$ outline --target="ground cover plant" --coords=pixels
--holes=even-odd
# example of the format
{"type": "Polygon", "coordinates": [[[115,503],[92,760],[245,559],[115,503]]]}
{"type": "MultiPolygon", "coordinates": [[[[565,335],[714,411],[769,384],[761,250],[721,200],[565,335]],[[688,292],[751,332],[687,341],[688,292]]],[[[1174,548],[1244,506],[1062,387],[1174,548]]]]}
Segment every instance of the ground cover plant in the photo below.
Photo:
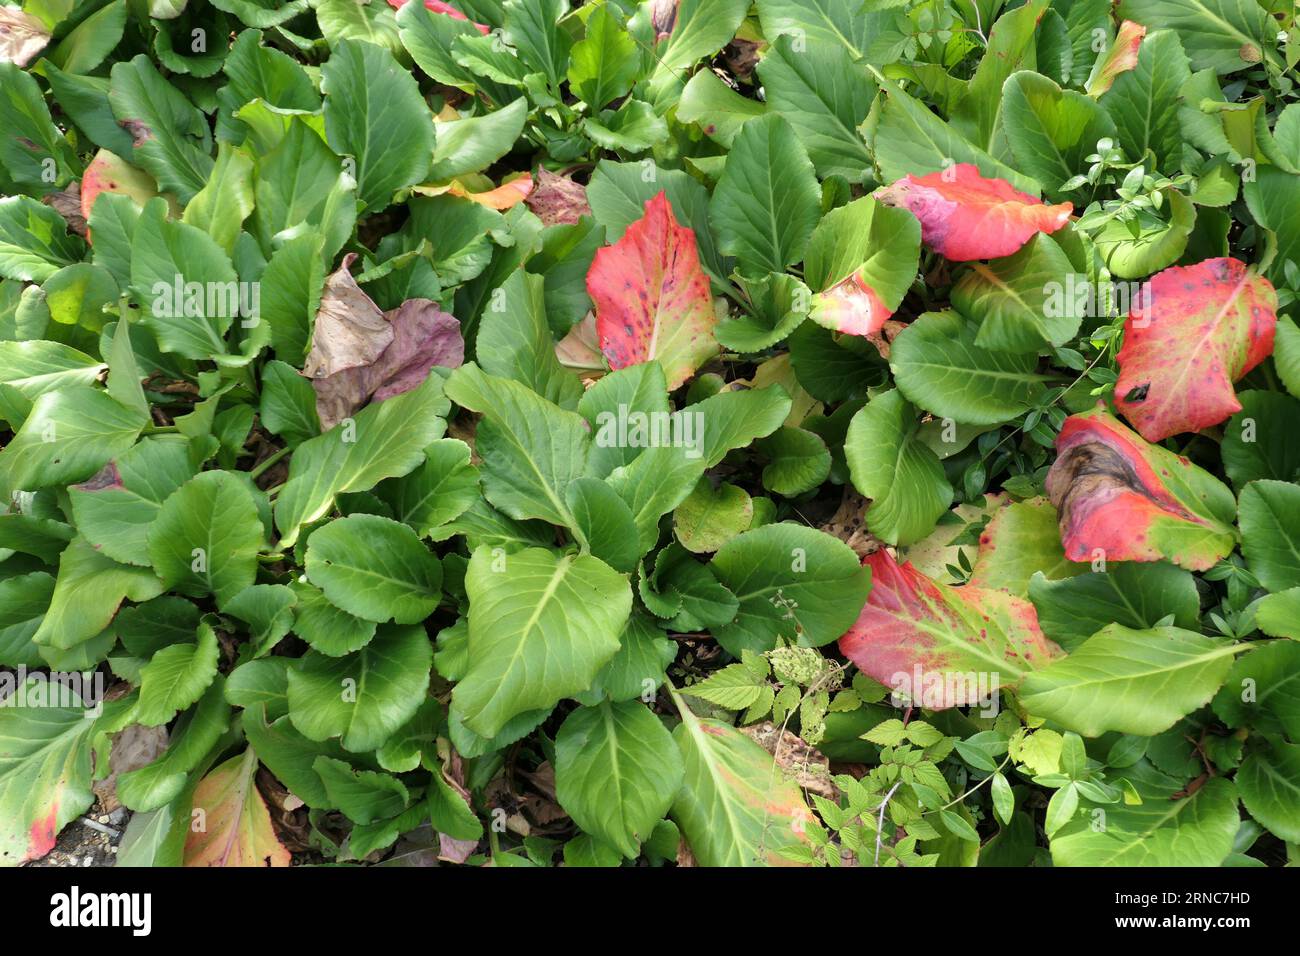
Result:
{"type": "Polygon", "coordinates": [[[1300,852],[1300,376],[1300,137],[1294,9],[1280,0],[413,0],[29,0],[0,8],[0,697],[0,864],[40,860],[92,805],[131,811],[118,862],[160,866],[338,864],[970,866],[1284,865],[1300,852]]]}

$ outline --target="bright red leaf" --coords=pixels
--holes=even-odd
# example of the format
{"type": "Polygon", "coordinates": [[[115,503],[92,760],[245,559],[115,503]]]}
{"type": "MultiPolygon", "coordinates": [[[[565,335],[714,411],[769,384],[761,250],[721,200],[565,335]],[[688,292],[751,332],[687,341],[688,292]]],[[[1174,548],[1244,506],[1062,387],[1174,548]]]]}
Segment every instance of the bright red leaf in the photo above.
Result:
{"type": "MultiPolygon", "coordinates": [[[[424,6],[432,12],[446,15],[456,20],[468,21],[468,17],[450,4],[439,0],[424,0],[424,6]]],[[[399,10],[409,0],[388,0],[389,5],[399,10]]],[[[487,35],[490,31],[490,27],[478,23],[474,23],[475,28],[482,34],[487,35]]]]}
{"type": "Polygon", "coordinates": [[[812,317],[819,324],[839,332],[866,337],[876,336],[893,313],[859,270],[832,287],[816,296],[813,306],[812,317]]]}
{"type": "Polygon", "coordinates": [[[1103,406],[1067,419],[1056,439],[1057,458],[1046,479],[1046,490],[1058,513],[1065,556],[1073,561],[1145,561],[1168,560],[1192,570],[1207,570],[1234,547],[1235,498],[1227,487],[1184,457],[1147,442],[1116,419],[1103,406]]]}
{"type": "Polygon", "coordinates": [[[1272,353],[1278,301],[1273,287],[1265,278],[1251,273],[1244,262],[1220,257],[1189,266],[1164,269],[1145,284],[1127,320],[1123,347],[1116,357],[1121,369],[1115,388],[1116,407],[1148,441],[1158,441],[1176,434],[1196,431],[1220,423],[1241,409],[1232,385],[1272,353]]]}
{"type": "Polygon", "coordinates": [[[945,586],[925,576],[909,562],[900,566],[886,549],[869,554],[864,561],[872,570],[872,587],[867,603],[853,627],[839,640],[839,648],[862,672],[929,710],[981,703],[998,692],[989,675],[997,674],[997,686],[1007,687],[1060,654],[1060,649],[1042,634],[1033,604],[1000,590],[945,586]],[[981,688],[979,674],[986,678],[981,688]]]}
{"type": "Polygon", "coordinates": [[[962,163],[918,178],[909,175],[874,193],[878,200],[910,210],[920,220],[924,244],[953,262],[998,258],[1015,253],[1038,232],[1054,233],[1065,225],[1073,209],[1071,202],[1049,205],[1017,190],[1004,180],[984,178],[975,165],[962,163]]]}
{"type": "Polygon", "coordinates": [[[694,230],[679,225],[663,191],[646,203],[646,215],[630,225],[619,242],[597,251],[587,277],[587,289],[594,303],[601,350],[614,370],[656,359],[662,364],[670,389],[679,386],[719,350],[713,332],[716,320],[708,280],[700,267],[694,230]]]}

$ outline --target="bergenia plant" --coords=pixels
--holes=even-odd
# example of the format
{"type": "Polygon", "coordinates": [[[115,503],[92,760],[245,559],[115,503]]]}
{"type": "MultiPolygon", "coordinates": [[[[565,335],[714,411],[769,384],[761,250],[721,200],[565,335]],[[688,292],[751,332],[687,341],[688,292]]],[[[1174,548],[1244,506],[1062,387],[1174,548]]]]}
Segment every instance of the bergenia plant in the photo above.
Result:
{"type": "Polygon", "coordinates": [[[505,866],[1198,866],[1284,864],[1300,857],[1300,379],[1300,127],[1295,10],[1263,0],[310,0],[4,0],[0,38],[0,865],[44,859],[90,815],[123,865],[459,864],[505,866]]]}

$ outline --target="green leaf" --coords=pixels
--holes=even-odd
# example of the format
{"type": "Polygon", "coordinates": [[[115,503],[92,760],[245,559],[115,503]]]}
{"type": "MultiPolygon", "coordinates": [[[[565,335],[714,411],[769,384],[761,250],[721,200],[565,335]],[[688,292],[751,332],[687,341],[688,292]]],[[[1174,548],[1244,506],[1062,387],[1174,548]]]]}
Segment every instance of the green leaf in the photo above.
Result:
{"type": "Polygon", "coordinates": [[[1224,426],[1221,447],[1224,470],[1237,488],[1257,479],[1293,480],[1300,475],[1300,449],[1286,439],[1291,422],[1300,420],[1300,401],[1284,393],[1254,390],[1237,393],[1237,399],[1242,408],[1224,426]]]}
{"type": "Polygon", "coordinates": [[[408,474],[424,461],[424,448],[440,437],[446,425],[442,418],[450,407],[442,393],[442,379],[433,374],[419,388],[365,407],[353,419],[299,445],[291,462],[288,481],[277,499],[275,516],[283,547],[294,544],[302,526],[327,515],[339,493],[368,491],[384,479],[408,474]]]}
{"type": "Polygon", "coordinates": [[[456,370],[447,382],[447,395],[460,406],[485,414],[476,434],[476,451],[481,458],[484,495],[495,506],[514,519],[536,518],[573,528],[576,522],[566,501],[568,485],[583,473],[590,439],[587,423],[577,414],[560,409],[517,382],[488,375],[471,363],[456,370]]]}
{"type": "Polygon", "coordinates": [[[535,70],[544,73],[554,90],[558,90],[565,73],[572,41],[560,22],[568,12],[568,0],[506,0],[502,5],[505,15],[503,34],[505,40],[519,51],[521,58],[535,70]]]}
{"type": "Polygon", "coordinates": [[[364,770],[358,771],[346,762],[326,756],[318,756],[313,763],[313,770],[320,776],[330,803],[356,823],[365,825],[400,814],[410,804],[410,796],[404,784],[397,778],[388,774],[364,770]]]}
{"type": "Polygon", "coordinates": [[[1085,798],[1081,801],[1082,811],[1053,835],[1049,846],[1055,866],[1123,867],[1132,866],[1219,866],[1231,851],[1240,820],[1234,784],[1221,777],[1211,778],[1192,795],[1182,795],[1183,783],[1142,764],[1124,772],[1142,800],[1139,804],[1122,803],[1093,805],[1085,798]]]}
{"type": "Polygon", "coordinates": [[[73,518],[79,531],[91,544],[115,561],[142,566],[152,565],[148,547],[148,532],[164,501],[195,474],[188,443],[172,435],[144,439],[126,451],[84,484],[69,486],[68,492],[73,518]]]}
{"type": "Polygon", "coordinates": [[[1122,17],[1146,25],[1148,29],[1167,28],[1177,32],[1186,48],[1194,70],[1212,69],[1220,75],[1250,68],[1265,60],[1277,66],[1276,27],[1264,7],[1253,0],[1123,0],[1118,14],[1122,17]]]}
{"type": "Polygon", "coordinates": [[[573,45],[569,59],[567,74],[570,87],[593,111],[597,111],[629,92],[640,74],[640,50],[607,5],[597,6],[587,19],[585,37],[573,45]]]}
{"type": "Polygon", "coordinates": [[[116,781],[116,795],[123,805],[138,813],[158,810],[176,798],[186,786],[190,773],[196,769],[226,731],[230,721],[231,707],[223,698],[224,680],[219,674],[203,694],[196,706],[182,714],[168,735],[168,747],[161,756],[150,764],[120,774],[116,781]]]}
{"type": "Polygon", "coordinates": [[[675,510],[673,516],[674,530],[677,538],[687,550],[698,554],[715,552],[735,536],[748,529],[753,516],[752,498],[742,489],[729,483],[722,483],[715,489],[707,478],[701,478],[692,492],[675,510]]]}
{"type": "Polygon", "coordinates": [[[228,254],[207,233],[189,224],[167,219],[167,202],[157,197],[146,204],[135,226],[131,242],[131,286],[148,311],[146,323],[153,331],[162,350],[195,359],[209,359],[228,352],[224,338],[241,306],[239,280],[228,254]]]}
{"type": "Polygon", "coordinates": [[[1300,840],[1300,744],[1276,743],[1269,749],[1252,753],[1243,762],[1235,778],[1237,789],[1243,803],[1252,817],[1281,839],[1293,843],[1300,840]]]}
{"type": "Polygon", "coordinates": [[[383,625],[370,643],[356,653],[334,659],[312,651],[288,671],[289,716],[295,728],[308,739],[322,742],[339,736],[343,749],[356,753],[377,749],[416,713],[428,689],[433,648],[422,626],[383,625]]]}
{"type": "Polygon", "coordinates": [[[229,254],[233,253],[244,220],[252,213],[254,206],[254,162],[249,156],[223,142],[219,147],[217,160],[207,183],[186,206],[182,220],[209,234],[217,244],[229,254]]]}
{"type": "Polygon", "coordinates": [[[464,442],[454,439],[441,439],[430,444],[426,450],[426,461],[410,474],[380,482],[375,493],[392,507],[393,517],[411,526],[422,537],[429,536],[436,529],[464,513],[479,497],[479,471],[470,463],[470,449],[464,442]]]}
{"type": "Polygon", "coordinates": [[[66,221],[52,208],[25,196],[7,196],[0,199],[0,276],[10,279],[43,282],[64,266],[79,260],[84,254],[85,245],[79,238],[68,234],[66,221]]]}
{"type": "Polygon", "coordinates": [[[762,103],[737,93],[711,70],[700,70],[693,75],[682,90],[676,113],[679,122],[697,124],[707,136],[725,148],[730,149],[740,128],[751,118],[765,114],[766,110],[762,103]]]}
{"type": "Polygon", "coordinates": [[[1174,627],[1159,627],[1141,631],[1112,623],[1078,646],[1072,654],[1028,675],[1020,687],[1019,700],[1029,713],[1048,718],[1088,738],[1112,731],[1151,737],[1171,727],[1177,720],[1208,702],[1225,680],[1240,647],[1174,627]]]}
{"type": "Polygon", "coordinates": [[[918,423],[915,411],[896,389],[874,397],[854,415],[844,442],[844,453],[855,488],[872,501],[865,515],[868,528],[884,541],[896,545],[911,544],[927,536],[952,503],[953,490],[936,455],[917,438],[918,423]]]}
{"type": "Polygon", "coordinates": [[[930,312],[913,321],[891,344],[890,364],[900,392],[913,403],[937,415],[970,425],[994,425],[1011,419],[1024,412],[1043,391],[1042,377],[1036,373],[1037,355],[991,351],[976,344],[977,326],[952,312],[930,312]]]}
{"type": "Polygon", "coordinates": [[[725,544],[709,565],[718,580],[737,596],[740,606],[735,622],[714,630],[714,636],[731,654],[739,654],[742,647],[762,652],[774,648],[780,636],[806,646],[823,646],[844,634],[857,618],[870,589],[870,572],[862,567],[855,553],[842,541],[815,529],[784,522],[745,532],[725,544]]]}
{"type": "Polygon", "coordinates": [[[627,858],[636,858],[640,847],[671,806],[684,777],[682,757],[672,737],[659,718],[641,702],[635,701],[579,708],[568,716],[555,736],[555,783],[557,800],[583,830],[618,849],[627,858]]]}
{"type": "Polygon", "coordinates": [[[445,123],[435,123],[436,143],[433,166],[429,173],[429,179],[441,181],[468,173],[481,171],[511,151],[522,134],[528,113],[528,102],[521,96],[502,109],[479,116],[465,118],[445,123]]]}
{"type": "Polygon", "coordinates": [[[1110,89],[1099,100],[1113,120],[1119,135],[1118,141],[1133,159],[1141,161],[1148,148],[1155,154],[1157,168],[1175,168],[1181,153],[1183,142],[1177,111],[1166,106],[1177,101],[1183,86],[1192,75],[1177,33],[1171,30],[1158,29],[1147,34],[1140,44],[1136,67],[1118,75],[1110,89]]]}
{"type": "Polygon", "coordinates": [[[758,64],[757,71],[762,82],[768,107],[788,119],[805,146],[819,176],[840,175],[854,183],[863,181],[871,173],[872,157],[858,128],[867,117],[877,89],[868,72],[854,62],[843,44],[808,37],[798,50],[795,37],[783,34],[773,38],[772,46],[758,64]]]}
{"type": "Polygon", "coordinates": [[[131,135],[134,146],[131,156],[134,163],[150,173],[161,191],[174,193],[181,203],[188,203],[205,185],[215,165],[211,156],[212,140],[207,120],[179,89],[164,78],[146,55],[140,54],[131,60],[116,63],[112,70],[109,98],[115,118],[131,135]]]}
{"type": "MultiPolygon", "coordinates": [[[[74,151],[53,121],[39,86],[32,75],[11,62],[0,62],[0,123],[6,131],[6,136],[0,142],[0,169],[6,170],[14,184],[39,195],[52,192],[58,183],[66,182],[78,167],[74,151]]],[[[60,218],[50,210],[55,219],[60,218]]]]}
{"type": "Polygon", "coordinates": [[[434,144],[432,118],[413,77],[397,63],[390,52],[367,42],[348,39],[337,43],[328,62],[321,69],[322,88],[326,95],[324,109],[328,144],[338,153],[352,156],[356,164],[357,194],[367,213],[379,212],[390,204],[396,191],[421,181],[429,170],[434,144]]]}
{"type": "Polygon", "coordinates": [[[265,540],[265,532],[256,502],[245,479],[228,472],[213,471],[200,474],[189,480],[164,501],[148,532],[149,553],[152,564],[167,587],[192,596],[214,595],[220,607],[255,581],[259,551],[265,540]]]}
{"type": "Polygon", "coordinates": [[[763,468],[762,477],[763,488],[787,497],[802,495],[818,487],[828,478],[832,463],[832,456],[823,439],[813,432],[800,428],[782,427],[771,435],[758,441],[755,446],[761,453],[770,457],[770,462],[763,468]]]}
{"type": "Polygon", "coordinates": [[[442,569],[437,557],[426,548],[414,531],[402,523],[376,515],[354,514],[333,521],[312,533],[308,543],[305,564],[308,578],[336,606],[357,617],[378,622],[393,620],[399,624],[417,624],[437,608],[441,594],[442,569]]]}
{"type": "Polygon", "coordinates": [[[1200,602],[1194,577],[1188,572],[1165,563],[1116,562],[1104,570],[1052,581],[1040,572],[1030,578],[1028,593],[1037,610],[1039,623],[1045,634],[1070,651],[1111,622],[1139,631],[1153,627],[1167,616],[1173,615],[1175,627],[1188,629],[1196,627],[1200,602]]]}
{"type": "Polygon", "coordinates": [[[434,80],[472,93],[483,83],[473,72],[460,64],[453,55],[454,40],[459,37],[476,37],[479,33],[468,20],[458,20],[444,14],[435,14],[422,4],[405,3],[397,13],[397,22],[402,43],[421,70],[434,80]]]}
{"type": "Polygon", "coordinates": [[[69,385],[37,397],[29,414],[10,442],[0,453],[0,486],[7,490],[28,490],[88,479],[109,460],[123,453],[132,446],[144,425],[135,412],[99,389],[81,385],[69,385]]]}
{"type": "Polygon", "coordinates": [[[813,820],[796,783],[787,779],[762,747],[727,723],[695,717],[677,697],[682,720],[672,734],[683,757],[684,778],[669,813],[701,866],[769,866],[782,860],[783,851],[807,844],[806,828],[813,820]]]}
{"type": "Polygon", "coordinates": [[[37,571],[0,580],[0,665],[16,668],[21,666],[38,667],[44,662],[31,639],[41,624],[52,598],[55,582],[54,578],[43,572],[37,571]]]}
{"type": "Polygon", "coordinates": [[[599,558],[616,570],[625,573],[633,571],[640,556],[639,537],[634,517],[629,507],[612,487],[604,481],[587,476],[575,478],[566,491],[566,502],[573,517],[575,529],[595,557],[599,558]]]}
{"type": "Polygon", "coordinates": [[[1112,219],[1095,238],[1096,247],[1107,267],[1117,278],[1136,279],[1161,270],[1178,260],[1184,253],[1196,221],[1196,208],[1193,201],[1172,187],[1162,192],[1169,215],[1167,219],[1158,217],[1145,210],[1138,214],[1135,221],[1139,234],[1135,237],[1128,224],[1112,219]]]}
{"type": "Polygon", "coordinates": [[[1236,661],[1213,702],[1214,711],[1230,728],[1248,727],[1268,735],[1282,734],[1294,741],[1300,739],[1300,656],[1300,644],[1288,641],[1277,641],[1255,647],[1236,661]]]}
{"type": "Polygon", "coordinates": [[[1300,486],[1283,481],[1259,480],[1247,484],[1241,493],[1239,505],[1239,521],[1243,539],[1242,550],[1251,570],[1268,591],[1280,591],[1300,586],[1300,486]]]}
{"type": "Polygon", "coordinates": [[[134,714],[134,720],[144,726],[160,726],[171,721],[179,711],[186,710],[201,698],[217,676],[219,649],[215,632],[207,622],[199,622],[196,642],[175,644],[158,650],[141,671],[140,698],[134,714]]]}
{"type": "Polygon", "coordinates": [[[488,374],[516,381],[527,386],[545,399],[569,410],[575,409],[583,391],[580,379],[561,365],[556,356],[555,343],[548,325],[544,293],[545,279],[518,269],[495,290],[489,306],[481,318],[476,346],[480,367],[488,374]]]}
{"type": "Polygon", "coordinates": [[[719,247],[726,255],[736,255],[744,272],[757,275],[784,271],[786,266],[801,260],[819,215],[819,193],[813,167],[792,126],[777,114],[752,119],[740,131],[727,158],[725,169],[710,202],[709,215],[717,234],[719,247]]]}
{"type": "Polygon", "coordinates": [[[512,717],[541,708],[549,708],[560,700],[587,688],[598,671],[619,649],[619,635],[631,610],[631,590],[625,578],[591,555],[559,557],[543,549],[528,549],[506,557],[481,546],[472,554],[464,585],[470,601],[468,669],[453,691],[453,701],[468,728],[486,737],[496,736],[512,717]]]}
{"type": "MultiPolygon", "coordinates": [[[[101,715],[91,720],[76,693],[71,691],[72,706],[7,706],[0,709],[0,739],[6,742],[0,754],[0,866],[10,867],[43,857],[54,848],[58,832],[92,806],[92,749],[102,734],[119,729],[135,701],[133,697],[105,704],[101,715]]],[[[15,689],[18,695],[46,693],[48,685],[29,677],[25,686],[15,689]]]]}
{"type": "Polygon", "coordinates": [[[983,349],[1005,352],[1035,353],[1048,347],[1060,347],[1070,341],[1079,330],[1083,317],[1063,294],[1062,278],[1074,272],[1068,256],[1050,235],[1038,234],[1013,255],[987,262],[974,262],[951,290],[952,302],[957,311],[980,324],[973,344],[983,349]]]}
{"type": "Polygon", "coordinates": [[[1115,125],[1110,116],[1094,99],[1072,90],[1062,90],[1051,78],[1029,71],[1012,73],[1003,88],[1001,124],[1009,147],[1019,166],[1042,183],[1049,198],[1054,202],[1070,199],[1073,194],[1060,191],[1061,185],[1086,168],[1085,158],[1096,150],[1098,139],[1117,137],[1115,125]]]}

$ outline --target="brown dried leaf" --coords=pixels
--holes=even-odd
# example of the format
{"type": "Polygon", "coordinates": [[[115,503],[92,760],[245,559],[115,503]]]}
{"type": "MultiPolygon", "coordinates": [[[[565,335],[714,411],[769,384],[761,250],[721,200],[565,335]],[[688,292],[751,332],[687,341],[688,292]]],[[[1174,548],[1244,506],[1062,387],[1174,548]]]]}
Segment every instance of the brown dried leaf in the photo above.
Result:
{"type": "Polygon", "coordinates": [[[131,725],[113,736],[109,754],[109,773],[105,778],[94,782],[91,788],[99,799],[104,812],[110,813],[122,805],[116,795],[116,783],[119,775],[144,767],[158,758],[167,749],[168,735],[166,727],[144,727],[140,725],[131,725]]]}
{"type": "Polygon", "coordinates": [[[45,196],[42,201],[49,205],[66,220],[71,230],[84,238],[87,234],[87,222],[82,211],[80,184],[76,181],[72,181],[64,189],[45,196]]]}
{"type": "Polygon", "coordinates": [[[565,176],[540,168],[537,175],[535,188],[525,201],[528,206],[539,218],[545,226],[577,223],[582,216],[593,214],[586,195],[586,187],[565,176]]]}
{"type": "Polygon", "coordinates": [[[0,62],[10,62],[21,68],[26,67],[49,42],[51,34],[42,21],[14,6],[0,6],[0,62]]]}
{"type": "Polygon", "coordinates": [[[394,339],[394,330],[378,306],[359,287],[350,272],[350,267],[358,255],[347,254],[339,268],[326,279],[316,318],[311,348],[303,370],[304,375],[313,379],[325,378],[345,370],[374,363],[394,339]]]}

